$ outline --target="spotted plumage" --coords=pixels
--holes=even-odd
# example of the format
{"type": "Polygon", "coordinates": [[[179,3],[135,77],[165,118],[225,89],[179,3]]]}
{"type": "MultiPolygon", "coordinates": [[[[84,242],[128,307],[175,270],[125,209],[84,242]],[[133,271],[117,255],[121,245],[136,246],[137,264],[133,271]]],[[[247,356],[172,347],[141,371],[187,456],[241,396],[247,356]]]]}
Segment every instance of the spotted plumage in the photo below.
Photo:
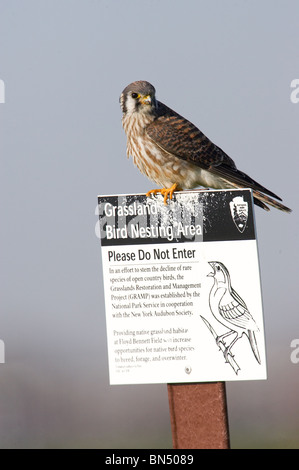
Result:
{"type": "Polygon", "coordinates": [[[156,99],[155,88],[149,83],[145,81],[136,81],[127,86],[123,91],[120,98],[120,102],[123,114],[122,123],[127,136],[127,155],[132,157],[134,163],[140,171],[163,189],[157,190],[151,190],[147,194],[159,192],[163,194],[166,201],[169,194],[170,199],[174,190],[191,189],[200,186],[217,189],[240,188],[251,188],[253,191],[254,203],[269,211],[269,205],[286,212],[291,212],[289,208],[280,203],[281,198],[258,183],[237,168],[233,160],[220,148],[209,140],[196,126],[156,99]]]}

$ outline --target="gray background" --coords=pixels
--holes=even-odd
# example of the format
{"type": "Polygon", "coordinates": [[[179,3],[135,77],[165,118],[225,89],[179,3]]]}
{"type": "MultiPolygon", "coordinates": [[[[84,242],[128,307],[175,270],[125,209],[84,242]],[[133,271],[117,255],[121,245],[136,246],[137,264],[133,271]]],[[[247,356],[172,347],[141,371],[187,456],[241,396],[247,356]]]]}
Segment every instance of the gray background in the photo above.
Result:
{"type": "Polygon", "coordinates": [[[290,216],[275,210],[268,213],[256,208],[268,360],[268,381],[227,383],[228,406],[232,447],[299,447],[299,365],[291,362],[291,341],[299,337],[298,308],[298,183],[299,105],[290,101],[290,82],[299,76],[298,58],[299,42],[299,1],[176,0],[47,0],[0,0],[0,77],[5,83],[5,104],[0,104],[1,204],[1,301],[0,336],[6,345],[6,364],[0,364],[0,447],[7,448],[96,447],[101,448],[171,448],[171,436],[166,385],[109,386],[100,244],[95,234],[97,194],[144,192],[154,187],[125,157],[125,142],[118,99],[123,88],[133,80],[146,79],[155,85],[158,98],[192,121],[235,160],[240,168],[281,196],[295,210],[290,216]]]}

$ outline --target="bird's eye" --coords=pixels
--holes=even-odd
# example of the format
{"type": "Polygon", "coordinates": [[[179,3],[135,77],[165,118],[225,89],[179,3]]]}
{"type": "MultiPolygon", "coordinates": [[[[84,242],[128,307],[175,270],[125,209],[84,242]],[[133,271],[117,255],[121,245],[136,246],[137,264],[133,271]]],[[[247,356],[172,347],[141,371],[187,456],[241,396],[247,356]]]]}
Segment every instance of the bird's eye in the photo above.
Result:
{"type": "Polygon", "coordinates": [[[132,95],[132,99],[133,97],[135,99],[139,97],[140,95],[137,93],[132,93],[131,97],[132,95]]]}
{"type": "Polygon", "coordinates": [[[220,271],[220,267],[221,266],[217,265],[216,266],[217,271],[220,271]]]}

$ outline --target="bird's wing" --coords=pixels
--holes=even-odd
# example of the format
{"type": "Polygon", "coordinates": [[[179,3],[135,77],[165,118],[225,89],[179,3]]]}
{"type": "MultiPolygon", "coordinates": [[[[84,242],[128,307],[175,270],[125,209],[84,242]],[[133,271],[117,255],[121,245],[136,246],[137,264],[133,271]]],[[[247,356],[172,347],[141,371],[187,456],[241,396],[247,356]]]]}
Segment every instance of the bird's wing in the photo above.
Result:
{"type": "Polygon", "coordinates": [[[256,330],[258,329],[256,324],[245,303],[237,293],[232,289],[231,293],[227,296],[224,296],[222,300],[219,305],[219,312],[223,318],[233,326],[237,326],[246,330],[256,330]]]}
{"type": "Polygon", "coordinates": [[[233,160],[220,148],[212,142],[195,126],[190,122],[162,103],[158,102],[157,115],[156,119],[146,127],[146,132],[149,138],[165,151],[177,157],[188,161],[225,179],[237,187],[248,187],[262,192],[277,199],[282,200],[278,196],[261,185],[244,173],[238,170],[233,160]]]}
{"type": "Polygon", "coordinates": [[[236,168],[233,160],[218,147],[209,140],[199,129],[190,122],[160,102],[158,104],[157,118],[150,124],[146,128],[147,135],[159,146],[167,152],[197,165],[205,169],[218,166],[224,162],[231,167],[236,168]]]}

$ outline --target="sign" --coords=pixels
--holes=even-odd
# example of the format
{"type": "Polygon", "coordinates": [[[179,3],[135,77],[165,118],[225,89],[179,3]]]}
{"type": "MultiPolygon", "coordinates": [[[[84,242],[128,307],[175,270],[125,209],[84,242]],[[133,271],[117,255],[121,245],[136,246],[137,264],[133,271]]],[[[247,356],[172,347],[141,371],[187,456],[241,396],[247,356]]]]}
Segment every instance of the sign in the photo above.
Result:
{"type": "Polygon", "coordinates": [[[165,205],[161,194],[149,198],[143,195],[98,196],[98,233],[101,240],[105,297],[110,383],[117,384],[200,382],[266,379],[266,365],[263,318],[258,256],[254,222],[252,194],[250,190],[227,190],[223,191],[198,190],[175,193],[172,200],[165,205]]]}

